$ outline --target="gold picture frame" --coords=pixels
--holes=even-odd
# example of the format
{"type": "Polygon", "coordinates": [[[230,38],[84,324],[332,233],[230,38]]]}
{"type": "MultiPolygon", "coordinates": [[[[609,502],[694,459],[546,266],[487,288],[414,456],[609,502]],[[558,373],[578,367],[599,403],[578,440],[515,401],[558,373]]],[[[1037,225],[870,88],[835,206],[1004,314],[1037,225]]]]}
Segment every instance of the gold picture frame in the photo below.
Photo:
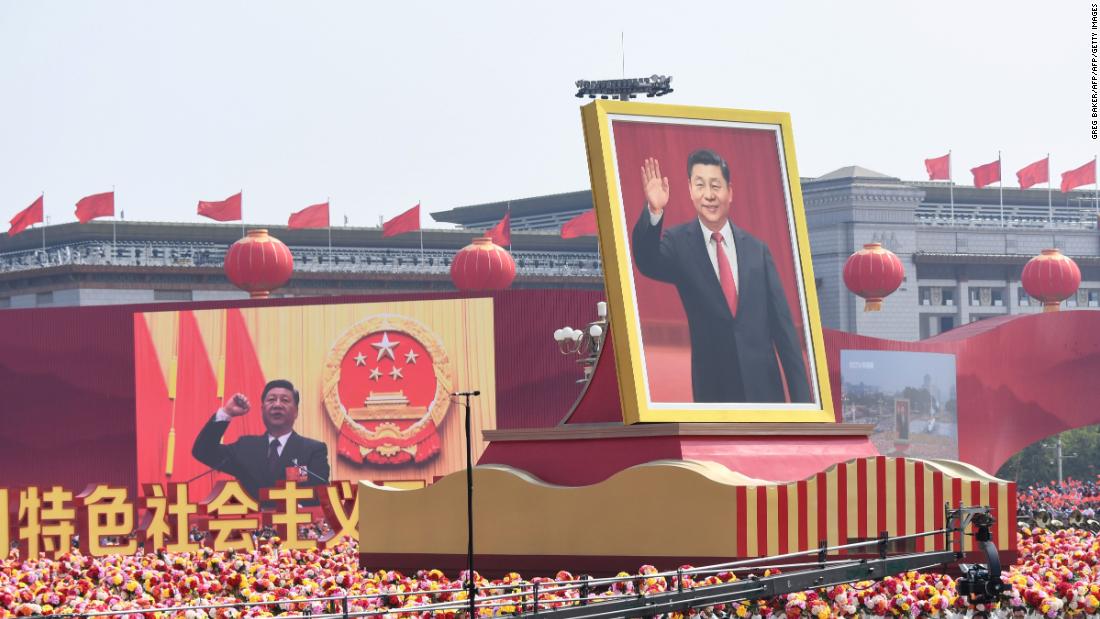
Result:
{"type": "Polygon", "coordinates": [[[581,108],[603,262],[624,422],[835,422],[809,244],[789,113],[608,101],[596,101],[581,108]],[[727,183],[730,227],[739,279],[740,305],[733,301],[712,313],[684,309],[706,307],[693,292],[703,290],[711,308],[724,297],[713,246],[707,274],[705,231],[689,230],[699,208],[688,182],[695,167],[682,167],[703,148],[720,156],[727,183]],[[645,160],[658,159],[662,176],[668,179],[668,207],[658,215],[647,215],[644,185],[645,160]],[[743,400],[711,401],[702,384],[736,362],[743,400]],[[666,265],[684,263],[660,272],[683,273],[684,280],[658,280],[641,274],[632,251],[657,252],[666,265]],[[632,233],[645,228],[644,217],[657,218],[656,233],[637,238],[661,240],[633,245],[632,233]],[[681,238],[692,242],[691,251],[666,244],[681,238]],[[723,310],[725,322],[703,322],[723,310]],[[799,348],[805,383],[797,379],[799,348]],[[758,342],[765,336],[770,344],[750,347],[743,342],[758,342]],[[778,370],[780,393],[776,393],[774,367],[778,370]],[[681,236],[669,231],[682,224],[681,236]],[[803,401],[791,402],[792,394],[803,401]]]}

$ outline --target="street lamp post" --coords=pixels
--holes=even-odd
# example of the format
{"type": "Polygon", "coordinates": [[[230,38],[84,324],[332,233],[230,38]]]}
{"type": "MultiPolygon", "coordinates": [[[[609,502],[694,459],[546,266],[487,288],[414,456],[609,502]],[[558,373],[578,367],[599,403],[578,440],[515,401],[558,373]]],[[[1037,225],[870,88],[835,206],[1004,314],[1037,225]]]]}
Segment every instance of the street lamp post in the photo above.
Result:
{"type": "Polygon", "coordinates": [[[558,344],[560,352],[565,355],[575,354],[582,357],[578,362],[583,366],[584,377],[576,382],[585,383],[591,379],[608,331],[607,304],[601,301],[597,305],[597,320],[589,323],[585,329],[581,330],[572,328],[568,326],[558,329],[554,333],[554,339],[558,344]]]}
{"type": "Polygon", "coordinates": [[[469,609],[469,617],[476,618],[476,586],[474,578],[474,535],[473,512],[473,471],[471,429],[471,411],[470,398],[481,395],[479,390],[456,392],[451,395],[458,397],[464,397],[465,420],[466,460],[467,495],[467,531],[468,535],[467,554],[467,582],[469,609]]]}

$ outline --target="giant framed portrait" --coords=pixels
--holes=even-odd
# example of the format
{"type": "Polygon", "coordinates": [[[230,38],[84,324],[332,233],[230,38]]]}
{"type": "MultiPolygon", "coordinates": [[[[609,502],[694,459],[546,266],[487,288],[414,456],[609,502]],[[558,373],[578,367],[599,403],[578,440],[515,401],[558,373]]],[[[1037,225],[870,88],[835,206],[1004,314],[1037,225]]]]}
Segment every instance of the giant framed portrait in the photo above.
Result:
{"type": "Polygon", "coordinates": [[[626,422],[835,422],[790,119],[786,113],[605,101],[597,101],[581,108],[602,251],[618,377],[626,422]]]}

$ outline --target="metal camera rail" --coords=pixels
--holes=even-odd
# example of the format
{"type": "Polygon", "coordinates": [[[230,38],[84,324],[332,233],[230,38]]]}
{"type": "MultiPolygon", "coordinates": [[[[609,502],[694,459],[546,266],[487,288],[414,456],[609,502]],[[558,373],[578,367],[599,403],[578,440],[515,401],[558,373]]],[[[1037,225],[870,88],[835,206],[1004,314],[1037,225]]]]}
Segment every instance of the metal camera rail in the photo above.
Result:
{"type": "MultiPolygon", "coordinates": [[[[706,566],[612,578],[590,578],[544,583],[539,581],[476,587],[475,606],[491,616],[509,616],[527,619],[596,619],[624,617],[652,617],[842,584],[881,579],[895,574],[950,564],[962,559],[962,537],[972,525],[978,548],[985,554],[986,564],[959,565],[962,575],[957,581],[958,592],[975,604],[993,602],[1004,590],[998,552],[991,540],[990,528],[995,522],[988,507],[945,507],[945,528],[893,538],[884,532],[878,539],[831,547],[824,544],[817,550],[750,559],[706,566]],[[889,554],[891,544],[939,535],[944,536],[944,551],[889,554]],[[732,582],[699,586],[684,582],[690,577],[727,573],[748,572],[747,576],[732,582]],[[868,556],[829,560],[828,555],[842,550],[850,553],[865,548],[868,556]],[[644,583],[664,578],[666,590],[656,593],[644,593],[644,583]],[[755,575],[766,570],[783,570],[766,576],[755,575]]],[[[281,618],[346,619],[357,617],[405,617],[451,611],[457,616],[466,616],[471,602],[462,596],[468,587],[432,591],[381,592],[376,594],[158,608],[127,611],[42,615],[43,619],[91,618],[105,616],[134,616],[152,613],[264,608],[288,609],[305,604],[322,603],[327,612],[286,612],[281,618]],[[418,605],[385,605],[384,600],[403,600],[411,596],[430,597],[441,601],[418,605]],[[352,601],[376,601],[378,608],[353,609],[352,601]]]]}

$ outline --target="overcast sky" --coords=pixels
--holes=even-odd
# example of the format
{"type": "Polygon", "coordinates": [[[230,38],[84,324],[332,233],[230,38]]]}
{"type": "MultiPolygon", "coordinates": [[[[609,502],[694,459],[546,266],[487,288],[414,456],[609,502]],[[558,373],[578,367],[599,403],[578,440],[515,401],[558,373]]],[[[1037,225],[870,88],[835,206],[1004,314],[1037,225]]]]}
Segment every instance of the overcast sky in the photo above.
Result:
{"type": "Polygon", "coordinates": [[[491,201],[587,189],[588,177],[574,80],[615,78],[625,76],[672,75],[674,91],[663,102],[791,112],[800,174],[814,177],[853,163],[905,179],[926,179],[922,159],[953,151],[955,181],[970,184],[969,168],[993,160],[1002,149],[1007,186],[1016,186],[1014,171],[1050,152],[1054,176],[1094,157],[1098,143],[1091,138],[1090,2],[1057,2],[719,2],[697,3],[497,2],[450,2],[30,1],[0,0],[0,219],[3,223],[44,191],[52,223],[74,221],[73,205],[81,196],[117,188],[117,206],[132,220],[207,221],[195,215],[196,201],[221,199],[243,189],[246,222],[284,224],[290,212],[331,197],[334,224],[373,225],[421,201],[428,212],[491,201]]]}

